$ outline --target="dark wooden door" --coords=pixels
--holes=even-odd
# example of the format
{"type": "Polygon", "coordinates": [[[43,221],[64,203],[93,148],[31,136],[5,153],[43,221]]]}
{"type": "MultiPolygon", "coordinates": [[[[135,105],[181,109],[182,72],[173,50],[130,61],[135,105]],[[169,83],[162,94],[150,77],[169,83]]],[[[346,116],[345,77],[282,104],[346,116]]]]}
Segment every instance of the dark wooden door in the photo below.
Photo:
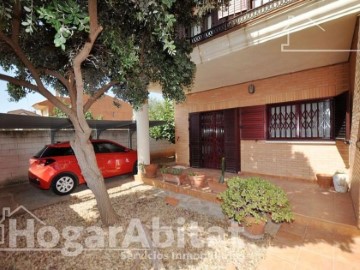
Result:
{"type": "Polygon", "coordinates": [[[222,156],[226,158],[226,170],[230,172],[238,172],[240,169],[240,149],[239,126],[239,118],[238,109],[232,109],[228,110],[216,111],[200,113],[193,113],[189,115],[190,155],[190,165],[193,167],[220,169],[222,156]]]}
{"type": "Polygon", "coordinates": [[[224,111],[215,111],[211,112],[202,113],[200,117],[200,123],[201,145],[202,167],[207,168],[219,169],[221,159],[224,155],[224,111]]]}

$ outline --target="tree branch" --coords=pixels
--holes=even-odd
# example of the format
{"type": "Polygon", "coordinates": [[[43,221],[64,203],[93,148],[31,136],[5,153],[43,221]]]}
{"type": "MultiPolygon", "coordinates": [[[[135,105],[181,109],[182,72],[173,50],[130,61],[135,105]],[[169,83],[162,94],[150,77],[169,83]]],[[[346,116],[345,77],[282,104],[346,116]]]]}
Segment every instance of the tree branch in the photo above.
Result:
{"type": "Polygon", "coordinates": [[[44,74],[52,76],[56,78],[67,88],[69,87],[68,82],[65,77],[58,72],[56,71],[45,68],[39,68],[38,71],[44,73],[44,74]]]}
{"type": "Polygon", "coordinates": [[[70,114],[71,112],[70,108],[69,108],[65,105],[57,98],[47,89],[44,86],[42,82],[39,74],[36,68],[35,67],[27,57],[17,43],[15,43],[1,31],[0,32],[0,40],[4,40],[3,41],[10,46],[13,51],[24,65],[30,72],[35,81],[37,86],[37,90],[35,90],[46,98],[53,104],[67,114],[70,114]]]}
{"type": "Polygon", "coordinates": [[[20,86],[36,91],[38,91],[38,87],[37,86],[23,80],[20,80],[10,76],[4,74],[0,74],[0,80],[6,81],[16,85],[20,86]]]}
{"type": "Polygon", "coordinates": [[[71,103],[71,107],[74,108],[76,107],[76,89],[74,73],[71,71],[69,72],[68,83],[69,85],[68,92],[70,99],[71,103]]]}
{"type": "MultiPolygon", "coordinates": [[[[103,28],[98,25],[97,16],[97,0],[88,0],[88,7],[90,19],[90,29],[89,38],[87,42],[86,42],[81,50],[75,58],[74,57],[73,66],[76,84],[76,113],[79,117],[79,115],[84,114],[83,107],[83,97],[84,85],[83,78],[81,70],[81,64],[86,60],[90,53],[97,38],[101,32],[103,28]]],[[[84,117],[82,125],[86,126],[87,124],[84,117]]]]}
{"type": "Polygon", "coordinates": [[[19,35],[20,31],[21,21],[21,7],[20,0],[16,0],[13,7],[13,11],[12,26],[12,35],[11,37],[12,41],[16,44],[18,44],[19,35]]]}
{"type": "Polygon", "coordinates": [[[85,112],[89,110],[89,109],[98,98],[99,98],[112,87],[119,83],[120,82],[114,81],[111,82],[101,87],[93,96],[89,98],[84,106],[83,111],[85,112]]]}

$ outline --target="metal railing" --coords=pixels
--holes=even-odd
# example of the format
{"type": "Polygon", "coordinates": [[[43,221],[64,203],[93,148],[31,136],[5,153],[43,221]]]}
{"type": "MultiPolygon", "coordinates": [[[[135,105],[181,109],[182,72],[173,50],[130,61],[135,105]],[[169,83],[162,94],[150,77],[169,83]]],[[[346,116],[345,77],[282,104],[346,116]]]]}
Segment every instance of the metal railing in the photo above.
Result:
{"type": "Polygon", "coordinates": [[[216,26],[190,38],[191,45],[203,41],[216,35],[226,31],[253,19],[271,12],[280,8],[299,1],[300,0],[274,0],[263,5],[256,8],[251,9],[245,12],[240,14],[236,17],[228,20],[227,21],[216,26]]]}

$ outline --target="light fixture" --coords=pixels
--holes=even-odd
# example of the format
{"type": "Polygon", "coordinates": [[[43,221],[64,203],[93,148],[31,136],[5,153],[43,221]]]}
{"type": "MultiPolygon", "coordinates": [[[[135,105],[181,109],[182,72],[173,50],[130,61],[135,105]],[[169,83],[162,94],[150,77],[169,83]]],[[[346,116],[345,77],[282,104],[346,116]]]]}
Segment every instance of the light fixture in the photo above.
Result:
{"type": "Polygon", "coordinates": [[[254,94],[255,92],[255,85],[254,84],[250,84],[249,86],[248,84],[248,93],[250,94],[254,94]]]}

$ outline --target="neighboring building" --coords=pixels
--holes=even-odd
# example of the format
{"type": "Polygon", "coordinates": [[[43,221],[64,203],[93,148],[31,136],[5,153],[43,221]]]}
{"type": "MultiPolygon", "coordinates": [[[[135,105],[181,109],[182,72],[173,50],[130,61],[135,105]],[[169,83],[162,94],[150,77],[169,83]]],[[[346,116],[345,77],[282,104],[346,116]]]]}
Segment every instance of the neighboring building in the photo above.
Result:
{"type": "Polygon", "coordinates": [[[22,115],[37,116],[42,116],[40,115],[39,115],[34,112],[32,112],[27,110],[21,109],[17,109],[19,110],[14,110],[6,112],[9,114],[22,115]]]}
{"type": "MultiPolygon", "coordinates": [[[[133,120],[133,114],[132,107],[127,103],[123,101],[117,99],[116,102],[121,105],[117,108],[114,104],[114,98],[107,95],[104,95],[96,101],[89,109],[94,119],[103,120],[133,120]]],[[[55,115],[55,107],[52,103],[47,100],[34,104],[32,107],[36,110],[37,114],[44,116],[51,116],[55,115]]],[[[67,97],[60,97],[64,104],[70,104],[70,99],[67,97]]],[[[88,100],[89,96],[85,95],[84,98],[84,104],[88,100]]]]}
{"type": "Polygon", "coordinates": [[[226,157],[227,171],[252,173],[298,179],[315,180],[317,172],[332,174],[337,170],[348,170],[351,183],[351,194],[360,225],[360,150],[355,147],[360,138],[360,52],[359,27],[360,1],[346,0],[307,1],[301,0],[283,0],[261,1],[231,0],[229,9],[224,8],[205,17],[202,25],[191,27],[191,41],[194,45],[192,60],[198,65],[193,90],[188,95],[185,103],[176,106],[175,114],[176,132],[176,151],[177,163],[204,168],[220,168],[221,157],[226,157]]]}

